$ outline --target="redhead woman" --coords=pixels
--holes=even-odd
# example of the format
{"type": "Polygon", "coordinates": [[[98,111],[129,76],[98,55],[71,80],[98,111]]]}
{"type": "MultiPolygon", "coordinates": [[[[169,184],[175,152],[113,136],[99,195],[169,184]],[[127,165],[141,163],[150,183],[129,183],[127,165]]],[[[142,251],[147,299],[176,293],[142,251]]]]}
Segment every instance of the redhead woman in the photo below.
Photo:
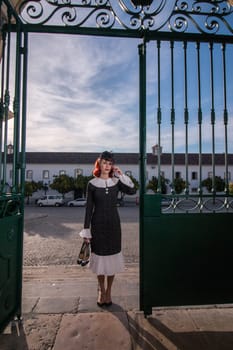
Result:
{"type": "Polygon", "coordinates": [[[121,228],[119,215],[117,207],[117,201],[118,193],[121,192],[131,195],[136,193],[135,187],[130,178],[122,173],[121,169],[114,164],[114,160],[112,152],[104,151],[96,161],[93,173],[94,178],[88,182],[87,193],[87,203],[85,216],[84,229],[80,232],[80,236],[91,243],[91,254],[89,266],[92,271],[97,275],[98,283],[98,296],[97,305],[101,307],[112,305],[111,290],[115,274],[124,271],[124,262],[121,250],[121,228]]]}

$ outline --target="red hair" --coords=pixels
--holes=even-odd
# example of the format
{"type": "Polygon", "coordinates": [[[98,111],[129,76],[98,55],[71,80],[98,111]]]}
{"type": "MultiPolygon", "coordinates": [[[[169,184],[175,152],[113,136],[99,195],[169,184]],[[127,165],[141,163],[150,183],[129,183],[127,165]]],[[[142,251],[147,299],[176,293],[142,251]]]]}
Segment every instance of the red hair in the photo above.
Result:
{"type": "MultiPolygon", "coordinates": [[[[98,158],[95,162],[93,171],[93,175],[96,177],[100,177],[101,173],[100,164],[100,160],[102,159],[98,158]]],[[[109,177],[113,177],[114,173],[113,167],[109,173],[109,177]]]]}

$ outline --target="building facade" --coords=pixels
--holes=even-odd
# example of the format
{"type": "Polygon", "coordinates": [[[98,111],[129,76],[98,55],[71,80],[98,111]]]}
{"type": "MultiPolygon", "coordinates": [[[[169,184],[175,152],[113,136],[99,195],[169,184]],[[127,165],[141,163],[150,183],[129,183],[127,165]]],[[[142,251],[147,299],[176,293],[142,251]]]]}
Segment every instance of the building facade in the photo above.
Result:
{"type": "MultiPolygon", "coordinates": [[[[40,181],[49,186],[53,181],[55,176],[65,174],[75,178],[79,175],[90,176],[93,170],[94,164],[100,153],[66,152],[26,152],[26,181],[40,181]]],[[[122,169],[125,174],[131,175],[139,181],[139,154],[135,153],[114,153],[116,164],[122,169]]],[[[188,154],[188,180],[190,193],[196,193],[199,186],[200,179],[199,158],[199,154],[188,154]]],[[[172,163],[171,154],[166,153],[162,153],[160,160],[160,172],[165,178],[171,181],[172,177],[172,163]]],[[[158,177],[158,154],[147,153],[147,178],[148,182],[154,176],[158,177]]],[[[174,171],[175,177],[186,178],[185,154],[174,154],[174,171]]],[[[202,154],[202,180],[212,176],[213,172],[212,159],[212,154],[202,154]]],[[[224,179],[226,178],[225,167],[225,154],[215,154],[215,175],[224,179]]],[[[12,176],[12,160],[13,154],[8,154],[7,175],[7,182],[11,186],[12,176]]],[[[233,166],[233,153],[228,156],[228,181],[232,182],[233,166]]]]}

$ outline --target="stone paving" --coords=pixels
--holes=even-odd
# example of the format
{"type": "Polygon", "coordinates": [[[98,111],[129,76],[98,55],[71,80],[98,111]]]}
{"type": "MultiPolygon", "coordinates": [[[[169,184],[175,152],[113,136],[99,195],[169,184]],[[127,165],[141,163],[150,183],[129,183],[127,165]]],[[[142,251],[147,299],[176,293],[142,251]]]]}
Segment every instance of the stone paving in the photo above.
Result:
{"type": "Polygon", "coordinates": [[[99,308],[96,303],[97,285],[95,277],[88,268],[82,268],[73,265],[32,267],[24,267],[23,290],[23,321],[19,324],[14,322],[5,329],[4,333],[0,335],[0,350],[129,350],[233,350],[233,305],[215,305],[203,307],[155,308],[152,314],[146,318],[139,308],[139,282],[138,277],[139,269],[137,264],[128,264],[125,271],[117,276],[113,288],[113,305],[108,308],[99,308]]]}
{"type": "Polygon", "coordinates": [[[32,213],[28,213],[25,218],[25,231],[22,308],[23,314],[22,322],[12,322],[0,336],[0,350],[233,350],[233,305],[212,305],[204,307],[155,308],[150,316],[145,318],[143,312],[139,311],[138,222],[123,222],[123,250],[126,257],[126,268],[124,272],[116,276],[113,287],[113,305],[108,308],[99,308],[96,303],[97,293],[97,283],[96,278],[87,267],[83,268],[75,264],[78,246],[82,242],[77,234],[82,228],[81,220],[84,213],[79,212],[80,220],[75,217],[73,212],[64,209],[64,211],[50,211],[50,216],[32,213]]]}

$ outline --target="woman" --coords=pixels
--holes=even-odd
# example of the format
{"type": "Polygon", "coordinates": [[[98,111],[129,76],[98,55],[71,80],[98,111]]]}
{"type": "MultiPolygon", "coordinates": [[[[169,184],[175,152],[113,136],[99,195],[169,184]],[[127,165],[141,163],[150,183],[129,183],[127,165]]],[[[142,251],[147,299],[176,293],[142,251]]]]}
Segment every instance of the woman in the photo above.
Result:
{"type": "Polygon", "coordinates": [[[123,174],[119,167],[114,166],[114,160],[112,152],[104,151],[96,161],[93,173],[94,178],[88,182],[87,193],[87,202],[84,226],[84,229],[80,232],[80,236],[91,243],[91,254],[89,266],[93,272],[97,274],[98,282],[98,297],[97,304],[99,307],[112,305],[111,290],[115,274],[124,270],[124,263],[121,248],[121,231],[120,220],[117,207],[117,199],[119,191],[128,194],[135,194],[136,190],[133,183],[129,177],[123,174]]]}

